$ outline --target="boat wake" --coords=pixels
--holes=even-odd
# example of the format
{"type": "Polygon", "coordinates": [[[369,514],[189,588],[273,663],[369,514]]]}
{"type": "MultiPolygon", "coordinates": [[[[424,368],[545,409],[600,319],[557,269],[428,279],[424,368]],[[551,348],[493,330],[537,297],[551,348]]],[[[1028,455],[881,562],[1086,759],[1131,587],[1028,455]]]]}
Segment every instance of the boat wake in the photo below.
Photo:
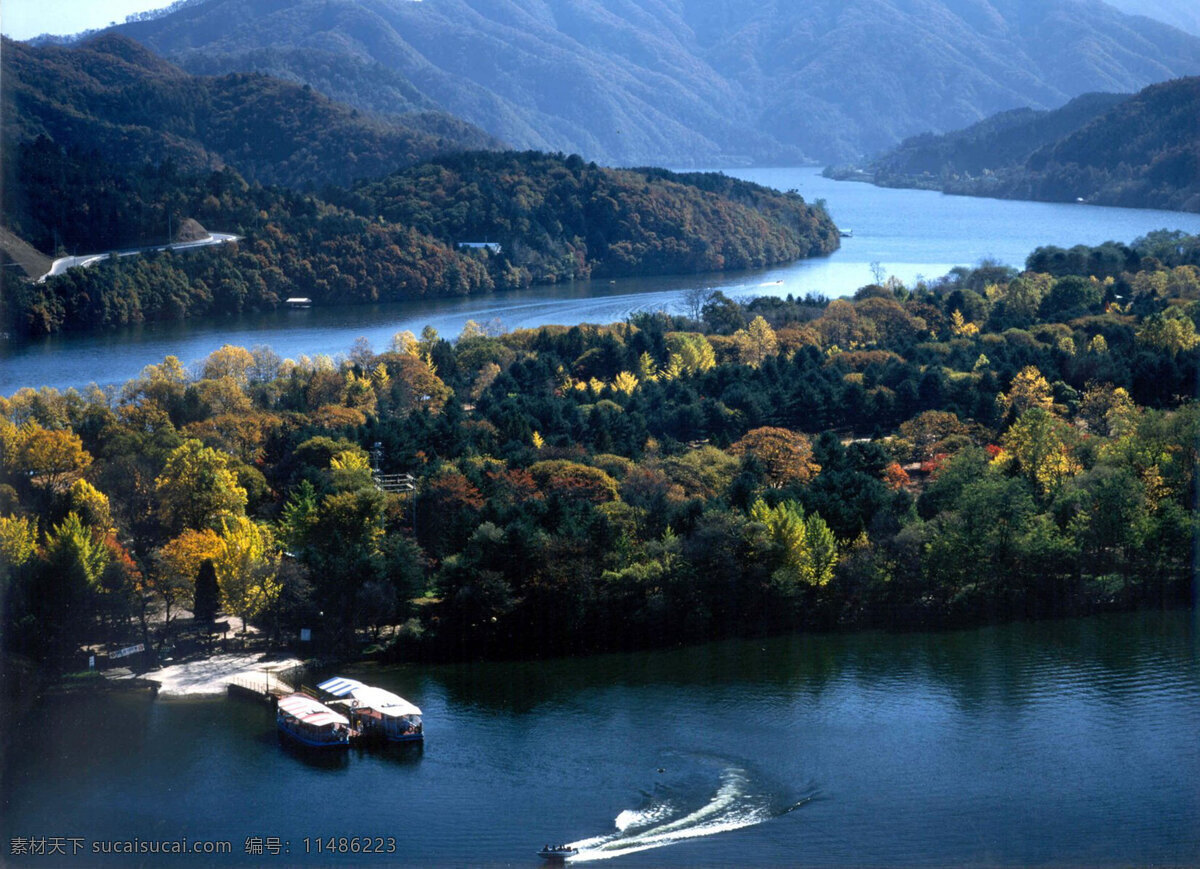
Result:
{"type": "Polygon", "coordinates": [[[569,847],[579,849],[570,862],[602,860],[752,826],[785,814],[812,800],[815,795],[810,795],[781,809],[769,794],[755,792],[746,769],[729,767],[722,770],[716,791],[701,805],[667,791],[664,796],[652,797],[643,808],[622,810],[615,818],[613,832],[569,843],[569,847]]]}

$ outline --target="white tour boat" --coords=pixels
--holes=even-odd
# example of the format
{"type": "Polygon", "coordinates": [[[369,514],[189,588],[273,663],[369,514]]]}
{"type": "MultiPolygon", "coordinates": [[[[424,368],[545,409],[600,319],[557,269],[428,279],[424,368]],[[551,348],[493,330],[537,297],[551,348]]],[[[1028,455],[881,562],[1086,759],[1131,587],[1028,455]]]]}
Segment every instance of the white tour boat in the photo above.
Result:
{"type": "Polygon", "coordinates": [[[308,747],[319,748],[345,748],[349,746],[350,726],[348,718],[330,709],[315,699],[304,694],[296,693],[280,698],[277,703],[276,723],[280,734],[308,747]]]}
{"type": "Polygon", "coordinates": [[[403,698],[389,691],[342,677],[333,677],[319,684],[318,689],[339,700],[339,704],[347,708],[351,721],[362,733],[364,737],[383,737],[390,741],[407,742],[423,740],[422,710],[403,698]]]}

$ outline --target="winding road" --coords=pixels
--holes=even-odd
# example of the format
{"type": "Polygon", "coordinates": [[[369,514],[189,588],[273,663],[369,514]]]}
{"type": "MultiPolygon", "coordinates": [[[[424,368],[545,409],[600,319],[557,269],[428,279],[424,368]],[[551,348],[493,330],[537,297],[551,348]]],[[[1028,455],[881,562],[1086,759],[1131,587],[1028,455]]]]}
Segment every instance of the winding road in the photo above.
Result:
{"type": "Polygon", "coordinates": [[[210,233],[206,238],[190,241],[111,252],[65,257],[54,260],[49,271],[37,280],[40,284],[48,278],[61,275],[71,268],[86,267],[107,259],[112,256],[124,257],[159,251],[181,251],[238,241],[243,237],[237,235],[224,233],[210,233]]]}

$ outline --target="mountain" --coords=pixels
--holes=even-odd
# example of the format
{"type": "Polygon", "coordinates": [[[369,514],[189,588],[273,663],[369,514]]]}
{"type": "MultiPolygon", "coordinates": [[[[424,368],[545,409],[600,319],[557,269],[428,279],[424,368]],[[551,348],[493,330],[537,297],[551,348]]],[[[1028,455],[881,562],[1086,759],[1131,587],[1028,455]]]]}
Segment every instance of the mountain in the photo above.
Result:
{"type": "Polygon", "coordinates": [[[93,150],[102,160],[133,164],[169,160],[184,170],[216,169],[229,164],[249,180],[298,187],[349,183],[358,178],[378,176],[453,149],[498,147],[500,143],[477,128],[439,112],[423,110],[398,117],[375,116],[337,103],[308,87],[262,75],[239,73],[207,78],[188,73],[123,35],[105,34],[71,48],[52,46],[36,47],[4,39],[0,55],[0,84],[3,101],[3,144],[7,155],[18,154],[21,145],[43,136],[66,148],[93,150]]]}
{"type": "Polygon", "coordinates": [[[1200,35],[1200,6],[1193,0],[1106,0],[1110,5],[1130,15],[1142,15],[1171,25],[1194,35],[1200,35]]]}
{"type": "Polygon", "coordinates": [[[1046,111],[1023,108],[1000,113],[964,129],[941,135],[927,133],[908,139],[870,164],[876,182],[884,186],[910,186],[923,179],[932,187],[963,175],[978,176],[989,175],[1023,165],[1036,151],[1077,130],[1129,97],[1125,94],[1089,94],[1074,99],[1061,109],[1046,111]]]}
{"type": "Polygon", "coordinates": [[[744,162],[853,159],[883,150],[922,130],[949,131],[1015,107],[1054,108],[1085,92],[1132,92],[1157,81],[1200,72],[1200,39],[1150,18],[1126,15],[1096,0],[758,0],[285,0],[193,0],[169,12],[117,28],[196,73],[257,71],[303,83],[363,110],[398,112],[437,106],[518,147],[556,150],[614,164],[725,165],[744,162]]]}
{"type": "MultiPolygon", "coordinates": [[[[950,193],[1055,201],[1083,201],[1106,205],[1200,211],[1200,77],[1189,77],[1151,86],[1132,96],[1100,94],[1083,97],[1054,112],[1017,111],[1002,114],[966,129],[946,135],[914,137],[871,163],[857,175],[885,186],[932,187],[950,193]]],[[[853,177],[855,170],[829,170],[836,177],[853,177]]]]}

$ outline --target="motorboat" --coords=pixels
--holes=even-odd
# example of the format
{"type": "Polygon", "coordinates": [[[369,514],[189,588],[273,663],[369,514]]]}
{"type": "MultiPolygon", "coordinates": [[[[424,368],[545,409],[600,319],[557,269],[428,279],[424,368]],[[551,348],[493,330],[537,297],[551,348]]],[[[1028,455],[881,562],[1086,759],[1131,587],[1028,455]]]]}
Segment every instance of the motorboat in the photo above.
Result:
{"type": "Polygon", "coordinates": [[[548,861],[561,862],[565,861],[569,858],[575,856],[579,853],[578,849],[567,845],[546,845],[536,853],[538,856],[548,861]]]}
{"type": "Polygon", "coordinates": [[[280,735],[307,747],[337,749],[349,747],[350,723],[347,717],[329,708],[310,696],[298,692],[280,698],[277,703],[276,722],[280,735]]]}
{"type": "Polygon", "coordinates": [[[411,742],[423,740],[423,722],[421,709],[405,699],[387,690],[367,685],[357,680],[340,677],[333,677],[318,684],[318,689],[334,699],[339,708],[344,708],[352,724],[367,738],[375,737],[397,742],[411,742]]]}

